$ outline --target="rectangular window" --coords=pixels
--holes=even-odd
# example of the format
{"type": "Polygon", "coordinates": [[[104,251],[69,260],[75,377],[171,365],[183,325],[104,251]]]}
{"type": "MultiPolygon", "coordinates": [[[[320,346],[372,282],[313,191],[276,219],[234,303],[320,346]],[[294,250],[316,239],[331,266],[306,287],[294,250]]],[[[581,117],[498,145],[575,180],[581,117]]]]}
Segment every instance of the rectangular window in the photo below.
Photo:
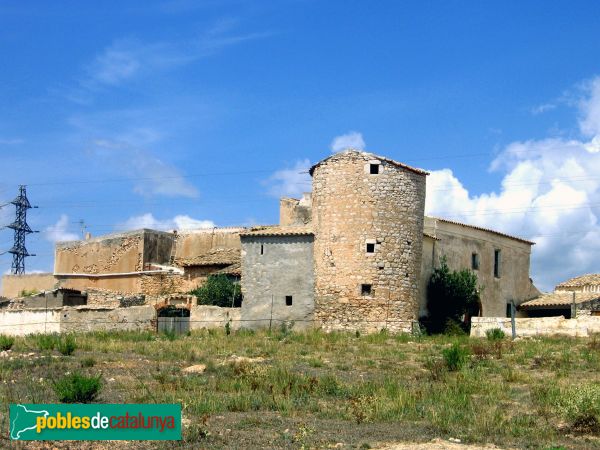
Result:
{"type": "Polygon", "coordinates": [[[499,249],[495,249],[497,250],[494,250],[494,275],[496,278],[500,278],[501,274],[501,252],[499,249]]]}
{"type": "Polygon", "coordinates": [[[379,174],[379,164],[370,164],[370,174],[379,174]]]}
{"type": "Polygon", "coordinates": [[[292,306],[293,301],[292,296],[285,296],[286,307],[287,306],[292,306]]]}
{"type": "Polygon", "coordinates": [[[264,248],[263,244],[261,244],[260,249],[260,254],[263,255],[264,253],[264,248]]]}
{"type": "Polygon", "coordinates": [[[361,295],[364,296],[370,296],[372,293],[372,285],[370,284],[361,284],[361,295]]]}
{"type": "Polygon", "coordinates": [[[511,317],[512,305],[511,303],[507,303],[506,306],[506,317],[509,318],[511,317]]]}
{"type": "Polygon", "coordinates": [[[479,270],[480,264],[479,254],[474,252],[473,254],[472,252],[472,270],[479,270]]]}
{"type": "Polygon", "coordinates": [[[374,253],[375,251],[375,243],[367,243],[366,246],[366,252],[369,253],[374,253]]]}

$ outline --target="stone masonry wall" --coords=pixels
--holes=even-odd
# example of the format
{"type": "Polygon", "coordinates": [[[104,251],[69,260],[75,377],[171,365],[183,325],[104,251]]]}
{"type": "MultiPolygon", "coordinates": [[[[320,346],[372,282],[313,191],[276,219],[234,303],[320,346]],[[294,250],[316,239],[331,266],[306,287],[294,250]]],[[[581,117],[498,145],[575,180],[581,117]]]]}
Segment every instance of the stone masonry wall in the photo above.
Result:
{"type": "Polygon", "coordinates": [[[374,331],[385,327],[393,331],[409,331],[418,316],[420,272],[421,268],[426,175],[402,168],[363,152],[348,151],[335,155],[316,166],[313,173],[313,201],[312,212],[315,235],[314,253],[315,263],[315,317],[324,329],[359,329],[365,331],[374,331]],[[361,295],[361,284],[372,284],[372,295],[361,295]],[[379,164],[379,174],[370,174],[370,164],[379,164]],[[376,244],[374,253],[366,253],[366,243],[376,244]]]}
{"type": "MultiPolygon", "coordinates": [[[[573,319],[567,319],[562,316],[533,318],[516,318],[515,328],[517,336],[522,337],[545,336],[556,336],[558,335],[576,337],[587,337],[600,332],[600,317],[588,315],[583,315],[573,319]]],[[[498,317],[472,317],[470,336],[475,337],[486,337],[485,331],[496,328],[500,328],[507,336],[511,336],[512,331],[510,318],[498,317]]]]}

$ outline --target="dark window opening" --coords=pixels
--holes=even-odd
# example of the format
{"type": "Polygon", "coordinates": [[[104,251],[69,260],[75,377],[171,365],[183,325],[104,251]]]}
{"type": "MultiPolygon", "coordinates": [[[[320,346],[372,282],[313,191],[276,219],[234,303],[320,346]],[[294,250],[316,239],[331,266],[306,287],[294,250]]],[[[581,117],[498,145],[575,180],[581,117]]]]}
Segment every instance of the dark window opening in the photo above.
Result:
{"type": "Polygon", "coordinates": [[[369,253],[374,253],[375,251],[375,244],[373,243],[367,243],[366,246],[366,252],[369,253]]]}
{"type": "Polygon", "coordinates": [[[361,284],[361,295],[364,296],[368,296],[372,294],[372,285],[370,284],[361,284]]]}
{"type": "Polygon", "coordinates": [[[477,253],[472,253],[472,270],[479,270],[480,264],[479,254],[477,253]]]}
{"type": "Polygon", "coordinates": [[[287,306],[292,306],[293,300],[292,296],[285,296],[286,307],[287,306]]]}
{"type": "Polygon", "coordinates": [[[263,255],[264,253],[264,246],[262,243],[260,249],[260,254],[263,255]]]}
{"type": "Polygon", "coordinates": [[[506,317],[509,318],[511,317],[512,304],[511,303],[507,303],[506,306],[506,317]]]}
{"type": "Polygon", "coordinates": [[[379,174],[379,164],[370,164],[370,174],[379,174]]]}
{"type": "Polygon", "coordinates": [[[411,241],[409,240],[407,240],[406,243],[409,247],[411,245],[411,241]]]}
{"type": "Polygon", "coordinates": [[[501,251],[497,248],[494,252],[494,277],[499,278],[501,274],[500,268],[501,262],[501,251]]]}

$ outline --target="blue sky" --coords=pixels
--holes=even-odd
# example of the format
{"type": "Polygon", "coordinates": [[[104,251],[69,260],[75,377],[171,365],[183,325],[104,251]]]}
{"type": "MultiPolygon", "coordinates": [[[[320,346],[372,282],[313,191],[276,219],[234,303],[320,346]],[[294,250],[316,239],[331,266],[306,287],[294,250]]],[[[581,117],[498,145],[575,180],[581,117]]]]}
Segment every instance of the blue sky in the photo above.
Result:
{"type": "MultiPolygon", "coordinates": [[[[175,0],[151,2],[36,2],[0,1],[0,202],[12,199],[19,184],[27,184],[30,200],[40,208],[30,212],[30,225],[43,232],[30,238],[28,248],[39,255],[26,261],[28,270],[52,270],[53,241],[80,235],[78,220],[83,219],[93,236],[144,225],[162,228],[277,223],[279,194],[296,195],[310,188],[304,168],[348,143],[433,171],[428,183],[428,212],[499,229],[536,240],[531,266],[535,282],[545,289],[573,274],[600,271],[599,207],[600,133],[600,8],[599,2],[519,2],[197,1],[175,0]]],[[[1,230],[0,251],[11,247],[11,230],[1,230]]],[[[12,208],[0,209],[0,225],[11,220],[12,208]]],[[[10,255],[2,255],[1,271],[10,269],[10,255]]]]}

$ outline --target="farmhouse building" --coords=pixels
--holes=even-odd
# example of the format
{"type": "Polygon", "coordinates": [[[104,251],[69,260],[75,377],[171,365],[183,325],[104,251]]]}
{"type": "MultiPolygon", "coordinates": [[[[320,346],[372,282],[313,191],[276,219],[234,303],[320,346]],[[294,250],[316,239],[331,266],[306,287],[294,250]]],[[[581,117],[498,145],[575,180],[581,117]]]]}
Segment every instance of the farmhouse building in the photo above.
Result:
{"type": "Polygon", "coordinates": [[[387,158],[362,151],[348,150],[328,157],[310,168],[312,192],[299,199],[282,198],[280,202],[280,224],[271,226],[224,228],[170,233],[148,230],[117,234],[81,241],[58,243],[56,247],[54,278],[58,287],[88,291],[88,301],[94,304],[93,291],[143,294],[148,298],[190,290],[203,283],[209,275],[222,273],[241,281],[243,297],[240,313],[241,327],[258,327],[283,321],[292,322],[299,327],[318,326],[328,330],[345,329],[371,331],[386,328],[394,331],[411,330],[418,318],[427,315],[426,286],[433,270],[444,255],[451,269],[472,269],[477,275],[481,288],[481,316],[506,316],[507,305],[513,302],[518,305],[539,295],[529,277],[531,242],[496,231],[424,215],[427,172],[387,158]]]}

